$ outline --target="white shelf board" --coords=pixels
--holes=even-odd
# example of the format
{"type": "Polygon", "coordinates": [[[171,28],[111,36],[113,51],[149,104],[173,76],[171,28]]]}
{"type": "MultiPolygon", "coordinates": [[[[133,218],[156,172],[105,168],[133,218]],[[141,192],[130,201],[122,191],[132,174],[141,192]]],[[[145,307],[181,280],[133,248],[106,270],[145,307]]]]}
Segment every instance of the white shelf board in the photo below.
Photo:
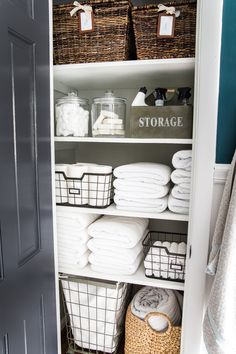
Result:
{"type": "Polygon", "coordinates": [[[113,138],[99,137],[101,138],[95,137],[55,137],[54,140],[57,143],[63,142],[64,143],[80,143],[84,142],[95,143],[126,143],[130,144],[134,143],[143,144],[192,144],[192,139],[169,139],[147,138],[113,138]]]}
{"type": "Polygon", "coordinates": [[[73,210],[73,212],[78,212],[78,214],[83,213],[91,214],[106,215],[120,216],[135,217],[143,217],[151,219],[167,220],[180,221],[188,221],[189,217],[188,215],[178,214],[172,212],[167,210],[161,213],[149,213],[145,212],[129,211],[122,210],[116,209],[116,208],[115,204],[111,204],[109,207],[101,209],[102,208],[91,208],[81,207],[65,206],[61,206],[57,205],[57,210],[63,211],[64,210],[68,212],[69,209],[73,210]]]}
{"type": "Polygon", "coordinates": [[[100,89],[137,88],[146,85],[149,87],[160,87],[168,85],[168,87],[193,86],[195,59],[193,58],[180,58],[176,59],[162,59],[144,60],[122,61],[108,62],[75,64],[57,65],[54,66],[54,78],[55,86],[59,83],[78,90],[100,89]]]}
{"type": "Polygon", "coordinates": [[[91,278],[111,281],[122,282],[139,285],[146,286],[151,286],[171,289],[176,290],[184,290],[184,283],[165,280],[161,280],[153,278],[149,278],[145,276],[145,272],[144,267],[142,263],[137,271],[132,275],[120,275],[108,274],[110,273],[105,274],[99,273],[92,270],[89,264],[85,268],[81,269],[75,265],[75,266],[63,264],[63,266],[59,266],[59,272],[72,275],[91,278]]]}

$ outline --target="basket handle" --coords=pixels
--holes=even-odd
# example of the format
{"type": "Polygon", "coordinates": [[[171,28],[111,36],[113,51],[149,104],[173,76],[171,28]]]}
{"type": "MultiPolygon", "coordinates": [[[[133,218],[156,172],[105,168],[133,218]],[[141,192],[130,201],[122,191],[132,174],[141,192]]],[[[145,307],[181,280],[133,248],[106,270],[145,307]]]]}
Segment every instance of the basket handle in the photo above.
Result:
{"type": "Polygon", "coordinates": [[[150,312],[145,316],[144,320],[150,329],[156,334],[158,332],[160,336],[161,335],[169,334],[171,331],[173,326],[170,319],[166,314],[159,312],[150,312]],[[152,328],[150,325],[148,319],[149,321],[150,317],[161,317],[165,318],[168,324],[168,326],[166,330],[162,332],[160,332],[152,328]]]}

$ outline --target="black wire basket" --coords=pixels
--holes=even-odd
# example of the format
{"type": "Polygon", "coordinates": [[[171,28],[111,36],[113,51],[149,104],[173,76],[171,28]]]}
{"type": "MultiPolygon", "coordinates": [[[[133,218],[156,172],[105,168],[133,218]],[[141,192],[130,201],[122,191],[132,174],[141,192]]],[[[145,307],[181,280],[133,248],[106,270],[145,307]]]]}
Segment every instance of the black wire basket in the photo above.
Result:
{"type": "Polygon", "coordinates": [[[131,287],[129,284],[109,281],[98,281],[98,280],[66,275],[61,274],[60,279],[64,295],[64,299],[63,303],[66,316],[66,322],[68,346],[68,350],[67,354],[104,354],[111,353],[116,354],[120,347],[124,326],[125,315],[127,306],[130,299],[130,293],[131,287]]]}
{"type": "Polygon", "coordinates": [[[185,278],[186,250],[186,244],[187,234],[153,231],[149,231],[144,240],[143,239],[143,244],[145,257],[144,262],[145,272],[145,276],[147,277],[180,282],[184,282],[185,278]],[[175,248],[177,252],[171,252],[175,248]]]}
{"type": "Polygon", "coordinates": [[[112,183],[113,177],[113,173],[85,173],[79,178],[71,177],[67,177],[65,173],[61,171],[55,171],[56,197],[56,205],[71,206],[81,207],[96,208],[103,208],[107,207],[112,203],[113,191],[113,187],[112,183]]]}

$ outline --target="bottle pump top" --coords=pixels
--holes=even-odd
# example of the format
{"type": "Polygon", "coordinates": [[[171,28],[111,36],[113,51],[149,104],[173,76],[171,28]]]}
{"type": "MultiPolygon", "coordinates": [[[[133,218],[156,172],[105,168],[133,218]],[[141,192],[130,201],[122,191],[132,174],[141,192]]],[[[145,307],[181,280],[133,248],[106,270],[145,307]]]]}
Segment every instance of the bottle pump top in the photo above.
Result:
{"type": "Polygon", "coordinates": [[[143,92],[146,96],[147,90],[148,89],[144,86],[145,87],[141,87],[139,90],[139,92],[143,92]]]}
{"type": "Polygon", "coordinates": [[[163,106],[164,104],[164,100],[166,100],[166,95],[167,89],[165,88],[157,88],[155,89],[156,93],[155,105],[158,106],[163,106]]]}
{"type": "Polygon", "coordinates": [[[184,102],[182,103],[187,103],[190,97],[191,97],[191,92],[190,94],[191,88],[189,87],[184,87],[182,88],[178,88],[178,92],[179,92],[178,96],[178,100],[184,102]]]}

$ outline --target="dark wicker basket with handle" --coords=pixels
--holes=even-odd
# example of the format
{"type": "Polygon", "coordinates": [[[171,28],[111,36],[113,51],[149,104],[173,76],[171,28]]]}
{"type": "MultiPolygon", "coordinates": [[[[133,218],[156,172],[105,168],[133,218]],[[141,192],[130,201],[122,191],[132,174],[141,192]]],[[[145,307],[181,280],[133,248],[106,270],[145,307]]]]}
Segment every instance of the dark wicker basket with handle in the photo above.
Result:
{"type": "Polygon", "coordinates": [[[135,40],[138,59],[161,59],[172,58],[195,57],[195,44],[196,22],[196,0],[181,0],[183,1],[165,3],[166,6],[174,6],[176,10],[180,11],[180,15],[175,18],[174,34],[173,38],[161,38],[157,36],[158,19],[160,12],[158,12],[158,4],[135,7],[132,10],[132,17],[134,26],[135,40]]]}
{"type": "Polygon", "coordinates": [[[93,30],[88,32],[81,32],[79,28],[78,12],[72,17],[69,12],[75,7],[73,3],[64,5],[55,5],[53,8],[53,18],[54,32],[53,36],[54,54],[54,64],[69,64],[91,62],[98,62],[122,60],[129,59],[129,42],[130,20],[130,13],[131,5],[129,0],[123,0],[119,1],[113,0],[89,0],[80,3],[83,5],[88,5],[92,6],[93,14],[93,30]]]}

